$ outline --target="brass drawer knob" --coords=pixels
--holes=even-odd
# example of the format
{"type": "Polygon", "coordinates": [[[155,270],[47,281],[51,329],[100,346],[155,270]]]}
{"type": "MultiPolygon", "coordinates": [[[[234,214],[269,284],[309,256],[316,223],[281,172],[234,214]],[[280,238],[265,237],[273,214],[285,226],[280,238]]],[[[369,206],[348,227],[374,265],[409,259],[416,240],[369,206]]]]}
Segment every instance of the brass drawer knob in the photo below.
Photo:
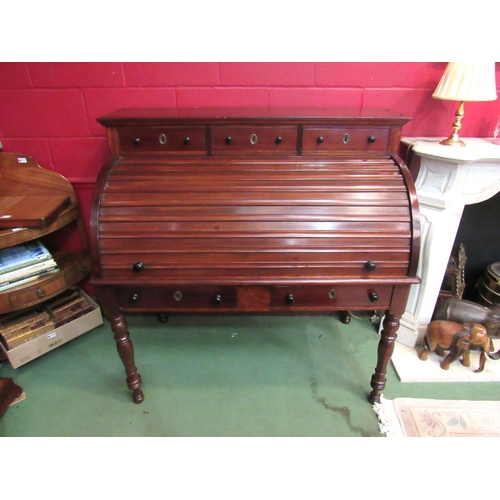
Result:
{"type": "Polygon", "coordinates": [[[45,292],[42,288],[38,289],[36,293],[39,298],[43,298],[45,296],[45,292]]]}

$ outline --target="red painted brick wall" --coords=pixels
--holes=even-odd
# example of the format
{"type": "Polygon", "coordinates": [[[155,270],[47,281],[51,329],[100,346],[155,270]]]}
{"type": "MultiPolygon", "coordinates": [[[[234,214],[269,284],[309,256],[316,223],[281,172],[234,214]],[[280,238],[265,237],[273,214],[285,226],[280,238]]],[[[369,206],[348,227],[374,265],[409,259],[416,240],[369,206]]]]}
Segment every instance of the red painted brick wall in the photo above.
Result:
{"type": "MultiPolygon", "coordinates": [[[[456,104],[430,98],[447,63],[414,62],[410,63],[156,63],[0,63],[0,138],[5,152],[20,152],[31,155],[44,168],[55,170],[68,178],[75,186],[88,225],[93,185],[99,170],[108,157],[108,152],[104,128],[95,121],[97,117],[122,107],[256,106],[263,107],[296,106],[353,107],[357,108],[386,107],[412,117],[412,121],[403,128],[405,136],[447,136],[451,131],[456,104]]],[[[461,136],[491,137],[500,112],[500,99],[494,102],[467,103],[461,136]]],[[[500,65],[497,64],[497,87],[500,83],[500,65]]]]}

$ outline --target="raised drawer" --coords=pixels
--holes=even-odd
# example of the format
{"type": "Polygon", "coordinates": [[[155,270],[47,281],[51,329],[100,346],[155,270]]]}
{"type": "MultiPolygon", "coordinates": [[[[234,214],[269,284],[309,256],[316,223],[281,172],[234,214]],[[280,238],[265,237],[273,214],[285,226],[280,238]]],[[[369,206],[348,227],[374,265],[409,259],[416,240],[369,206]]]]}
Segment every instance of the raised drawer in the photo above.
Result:
{"type": "Polygon", "coordinates": [[[327,152],[330,153],[334,152],[343,153],[351,151],[361,151],[382,152],[387,149],[389,133],[388,128],[354,128],[332,127],[311,127],[305,126],[303,132],[302,151],[306,154],[327,152]]]}
{"type": "Polygon", "coordinates": [[[255,127],[213,126],[211,129],[211,148],[213,152],[223,153],[236,152],[254,153],[262,152],[278,154],[295,154],[297,146],[297,131],[296,127],[255,127]]]}
{"type": "MultiPolygon", "coordinates": [[[[42,278],[36,281],[31,285],[21,285],[18,291],[14,288],[4,292],[5,300],[10,302],[10,308],[17,309],[24,308],[38,303],[51,297],[80,282],[91,270],[91,259],[89,255],[84,252],[64,252],[62,253],[55,253],[54,257],[60,268],[60,272],[49,277],[42,278]]],[[[2,309],[2,301],[0,301],[0,313],[7,312],[2,309]]]]}
{"type": "Polygon", "coordinates": [[[271,287],[271,292],[270,305],[271,309],[306,309],[310,310],[319,309],[353,309],[358,308],[370,310],[371,309],[383,309],[389,307],[391,301],[392,289],[392,285],[368,285],[353,285],[327,286],[323,285],[315,286],[279,286],[271,287]]]}
{"type": "Polygon", "coordinates": [[[49,281],[45,281],[36,286],[31,287],[27,290],[12,293],[8,296],[12,306],[15,308],[28,306],[32,304],[40,302],[43,299],[48,298],[62,291],[66,288],[66,281],[64,275],[59,273],[56,278],[49,281]]]}
{"type": "Polygon", "coordinates": [[[183,126],[169,127],[166,126],[162,127],[126,127],[120,128],[118,132],[119,136],[121,150],[125,152],[144,152],[148,151],[152,152],[175,153],[194,153],[198,154],[206,152],[205,127],[181,127],[183,126]]]}
{"type": "Polygon", "coordinates": [[[161,286],[157,287],[147,286],[129,287],[117,288],[117,295],[119,306],[124,309],[131,310],[154,310],[160,312],[190,309],[191,310],[204,310],[233,309],[237,307],[237,295],[235,287],[215,286],[161,286]]]}

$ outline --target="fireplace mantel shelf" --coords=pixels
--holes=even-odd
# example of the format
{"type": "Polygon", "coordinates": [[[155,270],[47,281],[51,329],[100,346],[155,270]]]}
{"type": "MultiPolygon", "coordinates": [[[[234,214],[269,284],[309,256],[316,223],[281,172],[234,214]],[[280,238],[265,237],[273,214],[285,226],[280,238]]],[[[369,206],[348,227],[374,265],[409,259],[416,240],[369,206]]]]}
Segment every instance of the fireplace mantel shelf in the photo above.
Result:
{"type": "Polygon", "coordinates": [[[492,197],[500,191],[500,140],[489,138],[460,138],[466,143],[466,147],[452,147],[439,144],[440,138],[425,137],[417,138],[409,137],[402,139],[402,148],[408,148],[408,163],[415,181],[421,216],[421,255],[418,273],[422,280],[421,284],[412,286],[406,312],[403,317],[398,335],[399,342],[410,347],[421,344],[428,324],[431,320],[465,205],[479,203],[492,197]]]}
{"type": "Polygon", "coordinates": [[[407,146],[412,148],[413,152],[421,156],[425,156],[437,158],[450,161],[475,162],[482,160],[487,160],[500,161],[500,138],[495,139],[491,138],[461,138],[465,143],[466,147],[455,147],[445,146],[440,144],[442,137],[437,138],[429,137],[418,137],[416,138],[403,138],[402,141],[407,146]]]}

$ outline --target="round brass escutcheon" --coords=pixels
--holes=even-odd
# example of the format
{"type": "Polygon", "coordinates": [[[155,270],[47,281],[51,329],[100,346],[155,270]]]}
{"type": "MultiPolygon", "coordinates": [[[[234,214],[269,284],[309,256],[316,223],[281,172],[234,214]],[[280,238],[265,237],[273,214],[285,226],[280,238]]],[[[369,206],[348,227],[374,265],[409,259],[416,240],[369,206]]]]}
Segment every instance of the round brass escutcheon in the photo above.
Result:
{"type": "Polygon", "coordinates": [[[335,289],[331,289],[328,294],[329,298],[333,299],[335,298],[337,294],[335,289]]]}
{"type": "Polygon", "coordinates": [[[250,141],[252,145],[255,145],[257,143],[258,139],[257,135],[256,134],[252,134],[250,137],[250,141]]]}
{"type": "Polygon", "coordinates": [[[173,296],[176,301],[178,301],[182,300],[182,293],[179,291],[175,291],[177,292],[174,292],[173,296]]]}
{"type": "Polygon", "coordinates": [[[38,289],[36,293],[39,298],[43,298],[45,296],[45,292],[42,288],[38,289]]]}
{"type": "Polygon", "coordinates": [[[347,132],[346,135],[345,133],[342,140],[343,144],[347,144],[350,140],[350,136],[347,132]]]}
{"type": "Polygon", "coordinates": [[[160,134],[159,136],[159,140],[160,144],[165,145],[167,142],[167,138],[165,134],[160,134]]]}

